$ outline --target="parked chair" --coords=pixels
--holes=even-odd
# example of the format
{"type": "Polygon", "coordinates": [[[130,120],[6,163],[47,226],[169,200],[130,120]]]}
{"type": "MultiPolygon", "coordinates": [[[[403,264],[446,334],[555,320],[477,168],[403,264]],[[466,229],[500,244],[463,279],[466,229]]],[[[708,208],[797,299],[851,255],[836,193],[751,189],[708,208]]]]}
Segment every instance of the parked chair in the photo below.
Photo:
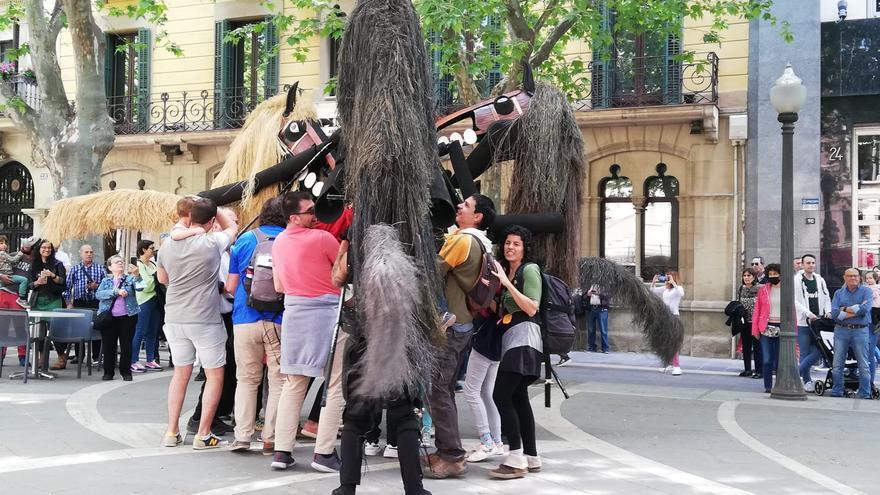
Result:
{"type": "MultiPolygon", "coordinates": [[[[94,340],[100,340],[100,335],[93,330],[93,320],[95,311],[90,309],[58,309],[54,312],[79,313],[85,316],[78,318],[58,318],[52,319],[44,346],[44,351],[48,356],[49,341],[57,343],[71,343],[76,345],[79,356],[85,356],[88,364],[88,376],[92,375],[91,356],[91,345],[85,345],[94,340]]],[[[77,366],[77,379],[81,378],[83,360],[79,358],[77,366]]]]}
{"type": "MultiPolygon", "coordinates": [[[[25,346],[26,351],[25,356],[25,372],[23,376],[23,382],[27,383],[28,375],[27,371],[29,363],[31,344],[30,334],[29,333],[27,311],[19,310],[0,309],[0,348],[6,347],[11,348],[18,346],[25,346]]],[[[3,359],[0,359],[0,377],[2,377],[3,359]]]]}

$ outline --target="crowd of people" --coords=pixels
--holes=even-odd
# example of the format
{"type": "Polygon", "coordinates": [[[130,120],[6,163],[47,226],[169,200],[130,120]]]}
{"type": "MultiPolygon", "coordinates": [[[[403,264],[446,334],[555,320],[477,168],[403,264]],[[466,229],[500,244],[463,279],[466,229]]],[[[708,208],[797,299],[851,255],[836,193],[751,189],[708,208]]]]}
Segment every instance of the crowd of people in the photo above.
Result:
{"type": "MultiPolygon", "coordinates": [[[[363,454],[398,458],[406,494],[425,494],[422,476],[439,479],[465,475],[469,463],[497,460],[498,466],[487,473],[497,479],[519,478],[542,469],[528,387],[538,379],[544,359],[540,322],[542,274],[532,255],[532,233],[520,226],[510,226],[493,246],[486,233],[496,214],[490,199],[476,193],[457,206],[455,230],[445,236],[437,258],[444,294],[437,304],[446,341],[435,348],[436,369],[425,387],[378,399],[363,394],[362,362],[367,340],[355,317],[358,298],[350,286],[346,230],[318,222],[310,194],[294,192],[265,202],[255,228],[241,233],[236,215],[205,198],[187,197],[178,202],[179,219],[158,250],[153,240],[141,240],[131,261],[115,254],[100,266],[90,245],[79,246],[79,263],[66,268],[51,242],[26,238],[17,253],[8,253],[8,240],[0,235],[0,282],[17,294],[19,306],[45,310],[68,308],[92,309],[103,340],[94,343],[93,356],[103,355],[103,380],[113,380],[117,371],[128,382],[134,374],[163,370],[158,352],[160,335],[167,340],[173,374],[168,391],[168,425],[161,444],[169,448],[183,444],[179,418],[196,363],[205,375],[194,415],[185,423],[196,450],[222,448],[245,454],[256,438],[274,470],[295,466],[293,451],[299,436],[316,439],[310,467],[320,472],[340,472],[338,495],[353,493],[360,480],[363,454]],[[472,309],[467,295],[480,275],[484,252],[494,251],[497,259],[491,274],[500,282],[495,300],[485,308],[472,309]],[[465,448],[461,440],[455,396],[458,385],[473,416],[479,444],[465,448]],[[301,420],[301,409],[316,378],[325,378],[305,424],[301,420]],[[379,444],[383,414],[385,418],[386,446],[379,444]],[[420,456],[432,437],[436,451],[420,456]],[[233,433],[231,444],[221,437],[233,433]]],[[[870,397],[878,355],[876,325],[880,312],[880,277],[872,270],[863,277],[855,267],[845,271],[845,285],[831,296],[826,281],[816,272],[816,257],[808,254],[796,260],[794,300],[800,357],[799,370],[805,389],[813,391],[811,370],[823,357],[809,329],[819,318],[834,323],[833,396],[844,395],[844,361],[850,352],[859,364],[859,397],[870,397]]],[[[779,352],[781,267],[756,257],[743,273],[736,299],[742,309],[732,325],[741,338],[744,369],[740,376],[762,379],[766,393],[771,390],[779,352]]],[[[577,295],[588,326],[588,351],[609,353],[608,328],[609,295],[607,289],[595,284],[577,295]]],[[[655,275],[649,286],[676,317],[685,292],[674,270],[655,275]]],[[[64,369],[72,360],[67,347],[58,343],[53,371],[64,369]]],[[[664,372],[682,375],[677,353],[664,372]]],[[[564,366],[571,358],[562,354],[557,365],[564,366]]]]}
{"type": "MultiPolygon", "coordinates": [[[[798,371],[807,392],[823,390],[827,380],[813,380],[812,371],[818,366],[831,367],[831,396],[840,397],[845,395],[845,372],[847,357],[851,356],[857,363],[859,385],[857,392],[858,398],[871,398],[874,388],[874,376],[880,352],[877,347],[877,325],[880,320],[880,266],[864,272],[853,266],[844,272],[843,285],[832,295],[825,280],[816,270],[816,257],[810,253],[793,260],[795,275],[792,281],[794,297],[793,305],[797,333],[798,371]],[[833,339],[827,349],[832,356],[832,363],[826,362],[827,354],[822,352],[826,345],[820,338],[818,327],[833,328],[833,339]]],[[[779,358],[779,341],[781,316],[781,284],[789,283],[781,279],[782,267],[774,263],[765,265],[762,257],[754,257],[749,268],[742,269],[736,300],[742,307],[732,320],[733,330],[740,338],[744,369],[740,376],[763,380],[764,391],[770,394],[779,358]]]]}

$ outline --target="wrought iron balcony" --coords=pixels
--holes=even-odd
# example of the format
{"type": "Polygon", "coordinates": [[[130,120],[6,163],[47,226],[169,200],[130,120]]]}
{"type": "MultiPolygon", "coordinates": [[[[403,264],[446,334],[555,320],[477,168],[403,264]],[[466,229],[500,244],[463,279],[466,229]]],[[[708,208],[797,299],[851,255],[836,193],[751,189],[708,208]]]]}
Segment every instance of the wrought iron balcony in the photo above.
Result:
{"type": "MultiPolygon", "coordinates": [[[[32,108],[39,109],[40,98],[37,85],[34,78],[18,74],[14,74],[3,77],[0,83],[9,86],[15,94],[18,94],[26,104],[32,108]]],[[[4,109],[0,114],[5,116],[8,112],[4,109]]]]}
{"type": "Polygon", "coordinates": [[[204,131],[240,128],[251,110],[267,98],[277,94],[278,88],[265,88],[261,87],[256,90],[249,88],[229,88],[219,92],[212,90],[201,90],[145,95],[127,95],[108,98],[110,114],[114,121],[116,134],[169,133],[191,131],[204,131]]]}
{"type": "Polygon", "coordinates": [[[718,56],[713,52],[695,55],[694,62],[684,62],[665,57],[642,57],[616,58],[605,61],[596,59],[588,64],[589,81],[585,77],[583,83],[588,86],[586,97],[578,102],[575,108],[581,110],[689,104],[718,103],[718,56]]]}

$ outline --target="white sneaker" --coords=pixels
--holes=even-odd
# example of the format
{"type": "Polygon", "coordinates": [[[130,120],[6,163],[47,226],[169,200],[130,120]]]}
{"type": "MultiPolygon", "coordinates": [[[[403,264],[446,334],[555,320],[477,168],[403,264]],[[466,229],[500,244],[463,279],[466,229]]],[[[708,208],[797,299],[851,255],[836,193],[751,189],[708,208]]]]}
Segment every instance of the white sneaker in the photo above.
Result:
{"type": "Polygon", "coordinates": [[[365,455],[370,456],[375,456],[379,455],[383,453],[383,448],[379,442],[365,442],[364,448],[365,450],[365,455]]]}
{"type": "Polygon", "coordinates": [[[534,456],[526,455],[527,460],[528,464],[528,471],[531,473],[540,472],[542,468],[542,461],[539,455],[534,456]]]}
{"type": "Polygon", "coordinates": [[[491,446],[480,443],[467,457],[467,462],[481,462],[493,456],[499,456],[504,455],[503,447],[499,448],[499,446],[495,444],[491,446]]]}
{"type": "Polygon", "coordinates": [[[671,374],[674,376],[677,376],[682,375],[682,371],[680,367],[673,367],[672,370],[671,374]]]}
{"type": "Polygon", "coordinates": [[[383,457],[388,458],[398,458],[398,450],[397,446],[391,445],[390,444],[385,447],[383,454],[383,457]]]}
{"type": "Polygon", "coordinates": [[[665,366],[667,367],[663,367],[659,368],[659,372],[664,373],[665,373],[672,370],[672,366],[665,366]]]}
{"type": "Polygon", "coordinates": [[[815,390],[815,388],[812,381],[809,381],[804,383],[804,390],[807,392],[814,392],[815,390]]]}

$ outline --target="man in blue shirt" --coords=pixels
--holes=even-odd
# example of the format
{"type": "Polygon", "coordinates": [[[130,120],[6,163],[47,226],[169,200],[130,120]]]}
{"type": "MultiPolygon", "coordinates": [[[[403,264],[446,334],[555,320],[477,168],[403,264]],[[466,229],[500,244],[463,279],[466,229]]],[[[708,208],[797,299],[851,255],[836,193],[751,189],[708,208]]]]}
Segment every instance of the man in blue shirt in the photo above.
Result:
{"type": "Polygon", "coordinates": [[[264,204],[259,217],[259,227],[241,235],[232,246],[228,278],[225,285],[226,290],[234,294],[232,319],[234,327],[234,348],[237,369],[236,373],[237,385],[235,395],[235,440],[231,447],[233,451],[248,449],[255,430],[255,422],[259,408],[257,401],[257,392],[262,383],[264,358],[268,367],[269,392],[262,435],[264,455],[274,454],[275,422],[276,412],[283,381],[280,371],[280,344],[282,312],[259,311],[248,305],[248,294],[245,288],[245,281],[253,274],[252,259],[258,244],[256,230],[259,230],[261,239],[273,239],[284,230],[285,220],[281,206],[281,198],[273,198],[264,204]]]}
{"type": "Polygon", "coordinates": [[[858,362],[859,376],[858,398],[870,399],[871,394],[871,379],[869,375],[868,352],[868,338],[871,321],[870,313],[873,297],[871,290],[865,285],[861,284],[861,272],[856,268],[848,268],[844,275],[845,286],[835,292],[831,306],[831,314],[836,323],[834,331],[834,351],[832,375],[833,384],[831,396],[842,397],[844,389],[843,371],[848,352],[851,348],[858,362]]]}

